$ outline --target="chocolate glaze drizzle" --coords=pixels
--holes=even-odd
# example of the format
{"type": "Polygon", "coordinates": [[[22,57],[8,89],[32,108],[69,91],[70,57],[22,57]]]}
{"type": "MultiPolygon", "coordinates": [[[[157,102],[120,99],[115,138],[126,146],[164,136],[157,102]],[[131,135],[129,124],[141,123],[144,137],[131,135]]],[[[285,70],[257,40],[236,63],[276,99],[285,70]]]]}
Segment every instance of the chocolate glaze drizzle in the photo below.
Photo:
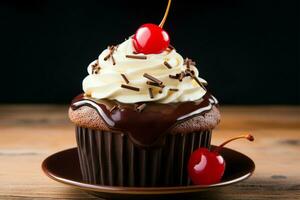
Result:
{"type": "Polygon", "coordinates": [[[160,145],[160,138],[178,123],[187,120],[192,117],[198,115],[203,115],[210,110],[211,110],[213,105],[217,105],[218,103],[217,99],[209,93],[207,92],[200,100],[196,101],[175,103],[163,104],[147,102],[141,113],[136,108],[139,104],[126,104],[111,100],[96,100],[92,98],[86,97],[82,94],[74,98],[71,104],[71,108],[75,110],[83,106],[88,106],[96,110],[102,119],[104,120],[108,127],[114,131],[122,132],[128,135],[131,140],[137,145],[145,147],[156,145],[160,145]],[[112,109],[113,107],[117,108],[112,109]]]}

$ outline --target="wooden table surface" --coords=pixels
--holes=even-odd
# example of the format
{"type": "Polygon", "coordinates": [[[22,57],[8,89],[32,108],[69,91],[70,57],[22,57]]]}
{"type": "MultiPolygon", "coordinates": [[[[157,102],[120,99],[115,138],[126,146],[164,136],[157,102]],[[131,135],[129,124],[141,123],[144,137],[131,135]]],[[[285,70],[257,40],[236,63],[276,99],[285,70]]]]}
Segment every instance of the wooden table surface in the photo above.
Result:
{"type": "MultiPolygon", "coordinates": [[[[291,107],[260,106],[256,107],[221,107],[222,121],[213,134],[212,144],[218,144],[228,138],[250,131],[257,139],[254,143],[242,141],[231,143],[228,147],[235,149],[251,157],[256,162],[256,170],[254,175],[249,179],[238,184],[218,189],[214,192],[203,192],[203,199],[275,199],[300,199],[300,107],[291,107]]],[[[0,110],[0,199],[92,199],[96,198],[81,191],[51,180],[43,174],[40,165],[44,158],[58,151],[75,146],[75,141],[73,125],[69,121],[67,117],[67,106],[45,105],[36,106],[24,105],[1,105],[0,110]]]]}

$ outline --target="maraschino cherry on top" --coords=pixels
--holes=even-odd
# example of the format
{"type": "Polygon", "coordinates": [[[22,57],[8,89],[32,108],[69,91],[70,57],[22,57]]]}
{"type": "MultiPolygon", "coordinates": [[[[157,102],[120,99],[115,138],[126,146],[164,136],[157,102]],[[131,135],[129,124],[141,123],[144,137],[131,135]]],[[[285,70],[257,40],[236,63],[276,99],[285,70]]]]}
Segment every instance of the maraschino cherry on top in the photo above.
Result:
{"type": "Polygon", "coordinates": [[[245,135],[233,138],[223,143],[212,151],[210,151],[206,148],[200,148],[194,151],[191,155],[188,164],[188,173],[190,178],[194,184],[199,185],[207,185],[214,184],[220,182],[224,174],[226,164],[224,158],[218,153],[223,149],[221,148],[231,141],[243,138],[247,139],[250,141],[254,141],[254,137],[252,135],[248,134],[249,135],[245,135]]]}
{"type": "Polygon", "coordinates": [[[161,53],[168,48],[168,47],[170,43],[170,38],[168,34],[163,28],[163,26],[167,18],[171,3],[171,0],[169,0],[168,3],[165,13],[165,14],[160,24],[160,25],[153,24],[149,23],[141,25],[133,37],[133,45],[136,51],[136,53],[151,54],[157,54],[161,53]]]}

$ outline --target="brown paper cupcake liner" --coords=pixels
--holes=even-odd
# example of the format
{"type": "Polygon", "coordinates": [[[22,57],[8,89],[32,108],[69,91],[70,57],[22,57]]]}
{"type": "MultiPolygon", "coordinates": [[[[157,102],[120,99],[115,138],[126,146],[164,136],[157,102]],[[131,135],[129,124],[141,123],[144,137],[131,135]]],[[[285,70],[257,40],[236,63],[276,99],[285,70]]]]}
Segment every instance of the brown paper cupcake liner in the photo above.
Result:
{"type": "Polygon", "coordinates": [[[76,136],[78,147],[78,152],[82,174],[84,181],[88,183],[93,184],[112,186],[123,186],[148,187],[167,186],[190,185],[191,183],[188,177],[187,170],[187,164],[189,157],[194,150],[200,147],[204,147],[209,148],[211,139],[211,131],[196,132],[187,134],[175,134],[177,135],[168,134],[162,138],[164,146],[144,149],[137,146],[130,140],[126,134],[121,134],[79,127],[76,127],[76,136]]]}

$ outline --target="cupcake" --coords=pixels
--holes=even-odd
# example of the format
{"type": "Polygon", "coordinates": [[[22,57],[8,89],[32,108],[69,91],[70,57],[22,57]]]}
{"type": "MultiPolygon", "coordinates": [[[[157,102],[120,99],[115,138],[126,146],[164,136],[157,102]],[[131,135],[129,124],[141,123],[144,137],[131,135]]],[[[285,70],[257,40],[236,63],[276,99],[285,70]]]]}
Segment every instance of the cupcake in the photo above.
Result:
{"type": "Polygon", "coordinates": [[[110,186],[123,186],[146,187],[171,186],[187,185],[191,184],[187,171],[187,164],[189,157],[194,150],[200,147],[210,148],[212,131],[221,120],[216,98],[206,89],[207,82],[200,77],[195,62],[190,59],[185,59],[172,47],[168,43],[169,39],[164,30],[153,24],[146,24],[141,27],[134,36],[116,46],[110,46],[101,53],[98,58],[88,66],[88,75],[83,81],[83,93],[74,98],[69,109],[69,117],[76,127],[76,136],[80,165],[83,179],[86,183],[110,186]],[[155,40],[140,41],[144,38],[141,28],[146,28],[150,31],[160,31],[162,37],[155,40]]]}

